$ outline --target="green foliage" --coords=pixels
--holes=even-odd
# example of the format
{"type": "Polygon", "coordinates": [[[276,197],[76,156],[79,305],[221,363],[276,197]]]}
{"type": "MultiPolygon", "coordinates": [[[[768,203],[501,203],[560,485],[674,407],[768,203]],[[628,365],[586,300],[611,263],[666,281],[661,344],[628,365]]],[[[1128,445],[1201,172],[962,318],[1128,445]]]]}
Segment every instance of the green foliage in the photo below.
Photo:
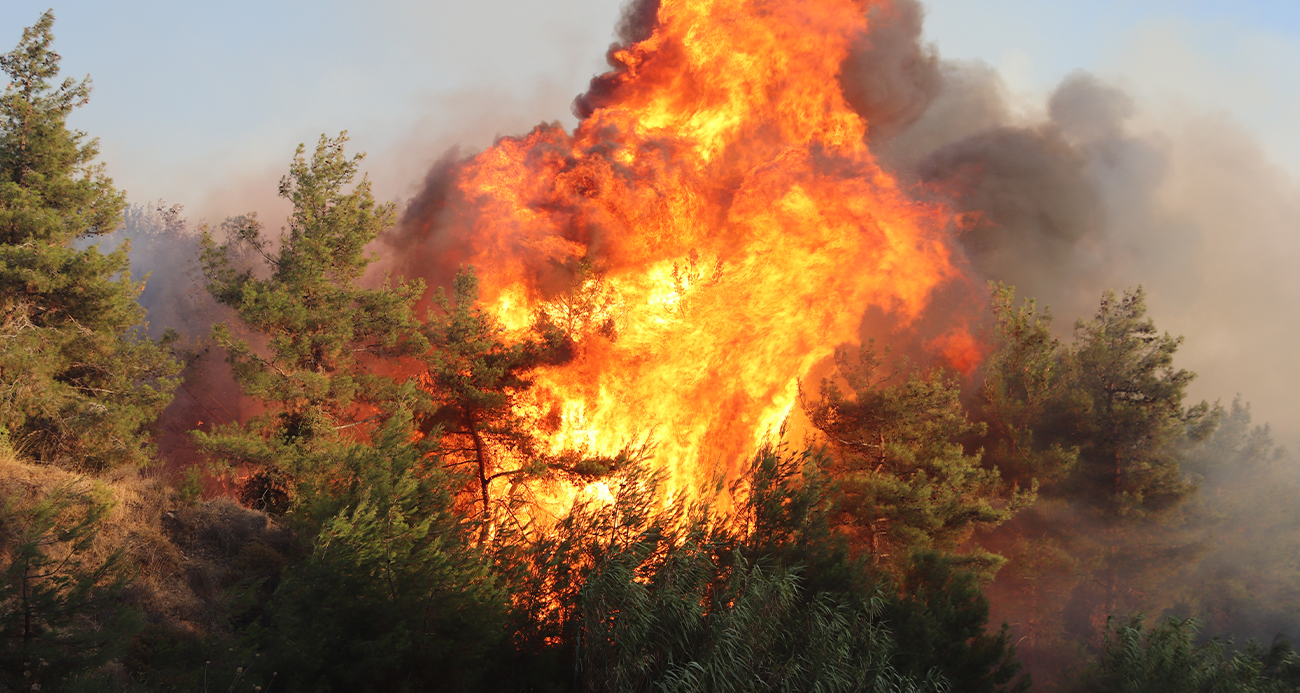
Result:
{"type": "Polygon", "coordinates": [[[735,519],[743,531],[747,555],[766,564],[804,567],[803,577],[812,592],[873,593],[878,589],[879,577],[862,558],[853,554],[834,520],[840,499],[836,482],[828,472],[831,462],[823,451],[804,450],[796,455],[765,447],[755,455],[746,475],[732,487],[732,496],[740,500],[735,511],[735,519]]]}
{"type": "Polygon", "coordinates": [[[445,439],[444,448],[451,465],[470,465],[476,478],[482,514],[486,521],[492,511],[490,488],[496,479],[514,480],[541,472],[536,463],[538,453],[532,429],[516,409],[517,397],[530,386],[529,373],[541,363],[542,345],[533,341],[511,341],[494,317],[478,305],[478,280],[471,267],[457,273],[451,299],[440,286],[435,298],[436,310],[431,311],[426,322],[426,335],[433,348],[426,355],[427,379],[437,409],[424,424],[425,429],[437,426],[445,439]]]}
{"type": "Polygon", "coordinates": [[[309,161],[300,144],[288,175],[280,181],[280,195],[295,205],[275,253],[259,222],[252,216],[227,221],[228,242],[219,246],[209,233],[204,235],[201,264],[213,297],[232,308],[245,326],[266,342],[256,348],[223,324],[214,329],[215,340],[225,347],[236,378],[246,394],[266,404],[267,412],[245,426],[232,425],[211,433],[195,432],[201,449],[232,464],[248,464],[260,470],[259,506],[283,511],[295,484],[334,457],[349,437],[363,440],[400,406],[416,406],[424,396],[412,382],[391,377],[381,360],[423,353],[428,346],[413,315],[413,304],[424,291],[421,282],[387,283],[379,289],[358,289],[357,282],[372,258],[362,249],[393,221],[393,205],[375,203],[366,178],[347,191],[355,176],[360,156],[348,159],[343,152],[346,133],[335,139],[322,137],[309,161]],[[260,267],[241,266],[241,257],[250,252],[260,259],[260,267]]]}
{"type": "MultiPolygon", "coordinates": [[[[579,508],[559,527],[558,538],[542,541],[531,556],[546,578],[531,595],[557,591],[559,598],[537,625],[560,636],[577,665],[578,691],[752,691],[785,690],[937,690],[936,682],[908,681],[888,665],[893,645],[879,618],[879,598],[860,605],[833,593],[808,594],[796,566],[763,565],[746,557],[738,541],[703,508],[655,510],[656,479],[634,471],[620,486],[613,506],[579,508]]],[[[544,608],[544,597],[527,604],[531,609],[544,608]]]]}
{"type": "Polygon", "coordinates": [[[1253,425],[1250,406],[1238,396],[1226,410],[1217,404],[1210,416],[1217,424],[1210,436],[1189,451],[1182,467],[1189,472],[1199,475],[1205,482],[1219,487],[1232,486],[1250,486],[1254,478],[1278,468],[1285,461],[1286,451],[1274,442],[1269,425],[1253,425]]]}
{"type": "Polygon", "coordinates": [[[180,501],[185,504],[192,504],[197,502],[201,499],[203,492],[203,477],[201,468],[197,466],[190,466],[183,474],[183,479],[181,485],[177,490],[180,501]]]}
{"type": "Polygon", "coordinates": [[[927,666],[939,666],[953,684],[953,691],[987,692],[1028,690],[1029,678],[1016,679],[1020,669],[1006,624],[995,635],[985,632],[988,621],[989,607],[976,574],[960,569],[952,557],[934,552],[918,552],[913,555],[900,579],[898,598],[891,605],[886,616],[900,647],[895,663],[905,671],[918,671],[927,666]]]}
{"type": "Polygon", "coordinates": [[[1216,423],[1206,402],[1184,409],[1186,388],[1196,374],[1173,367],[1173,355],[1183,339],[1158,333],[1151,319],[1146,318],[1145,297],[1141,287],[1118,298],[1110,291],[1103,295],[1097,315],[1090,321],[1079,321],[1075,327],[1076,343],[1069,355],[1078,375],[1067,414],[1071,424],[1068,438],[1080,448],[1080,461],[1070,482],[1071,492],[1107,518],[1142,518],[1175,508],[1195,490],[1181,470],[1182,445],[1187,438],[1198,440],[1212,431],[1216,423]]]}
{"type": "Polygon", "coordinates": [[[289,570],[270,602],[262,647],[271,660],[261,668],[278,671],[278,684],[290,690],[394,691],[399,690],[465,690],[485,669],[487,654],[503,636],[505,598],[488,572],[488,565],[469,544],[472,532],[452,510],[453,495],[458,482],[429,460],[419,446],[410,444],[410,416],[393,416],[373,447],[353,446],[342,465],[352,483],[334,500],[342,506],[324,521],[309,558],[289,570]]]}
{"type": "Polygon", "coordinates": [[[984,367],[985,380],[977,413],[989,424],[989,456],[1014,478],[1046,482],[1044,492],[1088,507],[1100,520],[1150,519],[1179,506],[1195,490],[1180,465],[1190,444],[1204,439],[1217,425],[1217,414],[1205,402],[1184,409],[1185,390],[1196,374],[1173,367],[1173,356],[1182,340],[1159,333],[1146,313],[1145,294],[1141,288],[1117,298],[1111,291],[1104,294],[1095,318],[1076,322],[1074,344],[1064,347],[1050,334],[1050,312],[1037,312],[1032,301],[1017,310],[1011,288],[993,284],[992,308],[996,322],[994,349],[984,367]]]}
{"type": "Polygon", "coordinates": [[[1079,663],[1087,646],[1098,646],[1107,615],[1173,608],[1176,597],[1170,581],[1206,551],[1207,525],[1193,499],[1197,481],[1184,465],[1190,452],[1218,425],[1220,413],[1203,403],[1184,408],[1185,393],[1193,374],[1172,365],[1180,340],[1158,332],[1147,313],[1142,289],[1119,296],[1106,292],[1093,319],[1076,323],[1074,344],[1060,346],[1049,334],[1046,314],[1036,314],[1032,304],[1014,311],[1010,289],[994,287],[994,312],[998,322],[995,349],[989,361],[979,416],[990,423],[990,459],[1008,467],[1013,478],[1042,480],[1041,497],[1035,506],[983,540],[1002,551],[1010,561],[991,588],[996,601],[1017,617],[1029,660],[1039,662],[1049,683],[1079,663]]]}
{"type": "MultiPolygon", "coordinates": [[[[1005,486],[997,469],[982,465],[980,454],[967,455],[960,440],[983,432],[984,425],[970,422],[960,400],[959,384],[938,371],[910,375],[900,382],[892,382],[897,375],[881,373],[883,361],[868,347],[854,364],[844,348],[835,353],[840,375],[852,391],[847,396],[831,378],[822,382],[819,401],[803,403],[812,423],[827,436],[837,454],[832,470],[843,492],[844,521],[863,538],[878,558],[904,563],[912,550],[932,547],[951,550],[964,541],[975,527],[1000,524],[1033,499],[1033,492],[1005,486]]],[[[999,564],[996,556],[975,552],[968,558],[989,567],[999,564]]]]}
{"type": "Polygon", "coordinates": [[[529,686],[546,679],[558,682],[550,690],[630,691],[996,690],[991,680],[1005,681],[1013,670],[1003,636],[988,637],[977,622],[984,605],[976,588],[953,597],[948,590],[962,579],[938,583],[919,601],[900,598],[892,578],[851,553],[843,536],[833,528],[834,490],[825,473],[826,458],[807,452],[793,456],[770,448],[758,452],[746,477],[732,489],[736,515],[719,515],[706,505],[662,507],[657,501],[658,479],[634,463],[611,479],[616,498],[610,506],[581,505],[536,541],[497,558],[514,594],[515,667],[529,686]],[[908,654],[895,626],[958,638],[927,651],[908,654]],[[935,621],[940,603],[968,602],[962,627],[947,627],[935,621]],[[575,667],[573,688],[560,683],[568,661],[575,667]],[[951,655],[974,648],[988,651],[959,659],[951,655]],[[971,684],[948,675],[971,674],[971,684]]]}
{"type": "Polygon", "coordinates": [[[986,633],[989,607],[981,591],[981,581],[962,557],[926,550],[913,553],[897,574],[876,569],[860,556],[854,556],[841,532],[834,525],[839,500],[837,480],[827,472],[834,464],[823,455],[807,451],[793,456],[766,449],[757,455],[741,487],[747,490],[737,512],[747,529],[742,543],[744,554],[763,564],[801,567],[808,593],[870,596],[881,608],[880,618],[897,646],[891,665],[905,675],[924,678],[938,671],[954,691],[1022,691],[1030,685],[1027,678],[1017,679],[1019,668],[1005,625],[998,632],[986,633]]]}
{"type": "Polygon", "coordinates": [[[1280,632],[1296,633],[1296,614],[1300,613],[1300,567],[1293,558],[1300,554],[1300,519],[1296,513],[1295,499],[1300,495],[1300,480],[1296,473],[1296,460],[1273,441],[1268,425],[1253,425],[1250,408],[1238,399],[1223,411],[1214,434],[1189,452],[1184,466],[1202,479],[1197,516],[1217,540],[1201,561],[1176,584],[1180,613],[1197,613],[1211,632],[1268,640],[1280,632]]]}
{"type": "Polygon", "coordinates": [[[112,231],[120,220],[125,199],[95,162],[97,142],[65,127],[70,111],[89,100],[90,82],[67,80],[55,87],[60,57],[51,50],[53,15],[47,11],[35,26],[25,30],[20,45],[0,59],[10,84],[0,99],[0,425],[9,430],[14,444],[23,454],[68,466],[95,469],[125,462],[143,463],[151,459],[151,426],[171,399],[180,365],[169,349],[172,336],[155,343],[145,336],[144,313],[136,299],[143,285],[130,279],[125,247],[105,256],[94,246],[78,251],[72,241],[112,231]]]}
{"type": "Polygon", "coordinates": [[[1198,622],[1194,619],[1168,619],[1147,631],[1140,616],[1125,624],[1110,622],[1102,657],[1086,674],[1076,690],[1089,693],[1267,693],[1297,690],[1300,680],[1300,660],[1286,641],[1278,641],[1267,651],[1251,643],[1244,651],[1231,651],[1231,644],[1214,641],[1197,645],[1198,622]]]}
{"type": "Polygon", "coordinates": [[[1064,396],[1074,381],[1074,372],[1058,340],[1051,335],[1051,311],[1037,311],[1033,301],[1027,300],[1024,306],[1015,308],[1012,288],[999,284],[991,284],[991,307],[995,321],[992,351],[983,364],[984,379],[975,411],[978,419],[987,425],[985,462],[998,468],[1007,478],[1028,487],[1057,482],[1075,466],[1079,448],[1065,446],[1065,442],[1052,435],[1051,425],[1064,396]]]}
{"type": "Polygon", "coordinates": [[[128,582],[120,549],[101,561],[92,558],[92,545],[109,506],[102,494],[73,483],[55,488],[42,498],[27,503],[10,498],[0,516],[4,552],[8,562],[0,581],[0,682],[8,691],[56,690],[68,676],[89,671],[116,656],[139,624],[135,613],[122,606],[121,595],[128,582]]]}
{"type": "Polygon", "coordinates": [[[1075,511],[1100,526],[1076,544],[1076,550],[1091,553],[1092,575],[1073,594],[1074,630],[1083,634],[1094,630],[1105,615],[1122,611],[1132,613],[1149,607],[1161,581],[1203,552],[1201,539],[1187,523],[1185,502],[1196,489],[1192,480],[1181,468],[1188,445],[1204,438],[1218,422],[1206,403],[1184,409],[1185,390],[1195,374],[1173,367],[1173,355],[1182,339],[1159,333],[1146,313],[1144,294],[1140,288],[1119,298],[1108,291],[1103,297],[1095,319],[1076,323],[1076,342],[1068,353],[1078,376],[1065,404],[1066,438],[1080,449],[1079,462],[1061,487],[1075,511]]]}
{"type": "Polygon", "coordinates": [[[99,149],[95,140],[83,143],[84,133],[67,130],[66,119],[74,108],[87,104],[92,89],[89,78],[78,83],[70,77],[55,87],[52,83],[58,77],[60,56],[51,50],[53,14],[47,10],[33,27],[25,29],[18,47],[0,58],[0,67],[11,81],[0,101],[0,169],[3,173],[0,192],[5,208],[0,213],[0,239],[8,246],[30,242],[60,246],[75,238],[112,231],[119,221],[124,196],[112,188],[111,180],[103,175],[103,166],[93,163],[99,149]]]}

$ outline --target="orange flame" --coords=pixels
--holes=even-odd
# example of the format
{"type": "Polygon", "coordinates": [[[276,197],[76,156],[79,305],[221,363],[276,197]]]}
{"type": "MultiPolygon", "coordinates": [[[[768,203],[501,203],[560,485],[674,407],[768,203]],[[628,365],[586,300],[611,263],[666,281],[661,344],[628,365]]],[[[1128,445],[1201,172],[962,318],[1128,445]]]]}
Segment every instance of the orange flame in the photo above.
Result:
{"type": "Polygon", "coordinates": [[[931,341],[928,346],[939,353],[949,366],[964,375],[969,375],[984,358],[984,346],[977,341],[963,325],[954,328],[947,333],[931,341]]]}
{"type": "Polygon", "coordinates": [[[710,476],[716,464],[736,465],[782,426],[797,400],[797,379],[844,342],[855,340],[864,309],[875,305],[906,325],[920,315],[936,286],[960,275],[952,263],[945,210],[911,201],[878,165],[863,141],[869,124],[846,104],[838,77],[852,42],[867,30],[867,6],[853,0],[662,0],[653,33],[640,43],[610,50],[615,70],[593,81],[594,91],[579,100],[589,114],[570,135],[557,125],[542,125],[523,138],[504,138],[458,170],[441,231],[479,273],[484,298],[507,327],[524,328],[540,310],[571,331],[579,347],[573,362],[541,372],[533,392],[535,411],[559,411],[559,420],[546,440],[554,452],[576,448],[607,456],[650,434],[657,442],[654,463],[667,472],[672,492],[687,492],[710,476]]]}

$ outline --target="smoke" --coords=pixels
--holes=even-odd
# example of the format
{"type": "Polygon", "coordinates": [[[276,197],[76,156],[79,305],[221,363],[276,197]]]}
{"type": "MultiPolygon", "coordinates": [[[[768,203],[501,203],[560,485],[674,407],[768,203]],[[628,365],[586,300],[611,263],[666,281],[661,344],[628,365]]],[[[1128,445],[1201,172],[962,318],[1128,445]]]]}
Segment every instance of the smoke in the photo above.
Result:
{"type": "Polygon", "coordinates": [[[122,227],[112,233],[98,238],[101,249],[108,250],[129,242],[128,256],[135,278],[145,283],[138,300],[147,311],[150,337],[157,339],[168,329],[177,330],[189,343],[202,338],[215,322],[224,317],[224,311],[212,300],[203,287],[198,268],[199,238],[189,227],[180,205],[168,205],[160,201],[142,205],[131,205],[126,209],[122,227]]]}
{"type": "MultiPolygon", "coordinates": [[[[1150,315],[1160,329],[1186,338],[1174,362],[1198,373],[1190,399],[1219,400],[1227,411],[1215,437],[1192,450],[1184,470],[1200,480],[1201,490],[1187,508],[1180,540],[1135,551],[1125,587],[1152,617],[1199,615],[1209,633],[1268,641],[1280,632],[1297,633],[1294,565],[1296,546],[1294,498],[1300,463],[1273,442],[1293,444],[1300,435],[1300,361],[1293,357],[1296,328],[1291,316],[1300,312],[1300,277],[1293,265],[1300,252],[1300,183],[1274,163],[1255,137],[1224,114],[1144,103],[1117,86],[1082,71],[1068,76],[1040,104],[1012,95],[995,70],[983,64],[946,61],[920,40],[921,5],[915,0],[896,0],[891,10],[878,12],[871,33],[844,67],[845,90],[856,110],[872,123],[869,136],[873,152],[919,197],[941,201],[959,213],[958,239],[975,274],[1007,283],[1052,309],[1060,336],[1066,339],[1075,320],[1092,316],[1102,291],[1145,286],[1150,315]]],[[[995,619],[1010,621],[1039,684],[1057,682],[1078,659],[1078,641],[1052,640],[1072,629],[1075,638],[1093,638],[1099,625],[1089,620],[1088,589],[1075,562],[1088,554],[1068,538],[1088,536],[1087,521],[1061,500],[1046,499],[986,540],[1022,564],[1005,570],[989,588],[995,619]],[[997,545],[1022,533],[1034,537],[1029,554],[1019,544],[997,545]]]]}
{"type": "Polygon", "coordinates": [[[923,10],[917,2],[903,2],[876,6],[871,9],[872,30],[857,41],[842,68],[843,93],[849,104],[867,119],[870,138],[875,142],[887,141],[910,128],[924,115],[941,92],[944,84],[940,60],[936,49],[922,44],[923,10]]]}
{"type": "MultiPolygon", "coordinates": [[[[214,349],[208,336],[217,322],[235,323],[231,310],[216,303],[206,290],[198,263],[200,247],[198,232],[189,226],[179,205],[167,205],[161,201],[145,205],[132,205],[126,209],[122,228],[92,240],[105,252],[129,242],[128,254],[134,279],[145,282],[138,301],[147,311],[148,335],[157,340],[168,330],[177,331],[176,352],[184,361],[183,381],[170,405],[159,418],[157,441],[163,465],[156,472],[178,482],[183,471],[202,460],[191,435],[191,430],[210,430],[217,425],[246,420],[258,411],[256,403],[242,396],[220,349],[214,349]]],[[[215,478],[206,480],[210,491],[218,487],[215,478]]]]}
{"type": "Polygon", "coordinates": [[[624,11],[617,27],[616,33],[619,40],[611,44],[606,53],[606,62],[613,69],[593,77],[587,91],[574,99],[572,108],[574,115],[581,119],[589,118],[597,109],[609,104],[616,100],[615,88],[619,81],[618,74],[623,65],[616,55],[621,50],[650,37],[654,29],[660,4],[659,0],[630,0],[624,11]]]}
{"type": "Polygon", "coordinates": [[[1300,310],[1300,277],[1289,265],[1300,249],[1295,219],[1300,218],[1300,184],[1268,159],[1257,140],[1225,115],[1186,110],[1157,110],[1093,75],[1079,72],[1065,78],[1044,103],[1027,105],[1011,94],[994,69],[982,64],[945,61],[921,39],[922,6],[915,0],[900,0],[874,14],[873,29],[844,67],[845,94],[870,124],[870,144],[884,166],[912,186],[918,196],[941,199],[962,214],[961,244],[978,275],[1014,285],[1019,293],[1051,308],[1063,333],[1078,319],[1090,317],[1102,292],[1144,285],[1157,327],[1187,337],[1177,362],[1199,374],[1192,395],[1226,403],[1240,393],[1287,444],[1300,437],[1300,402],[1290,384],[1300,380],[1300,362],[1290,356],[1294,328],[1286,317],[1300,310]]]}

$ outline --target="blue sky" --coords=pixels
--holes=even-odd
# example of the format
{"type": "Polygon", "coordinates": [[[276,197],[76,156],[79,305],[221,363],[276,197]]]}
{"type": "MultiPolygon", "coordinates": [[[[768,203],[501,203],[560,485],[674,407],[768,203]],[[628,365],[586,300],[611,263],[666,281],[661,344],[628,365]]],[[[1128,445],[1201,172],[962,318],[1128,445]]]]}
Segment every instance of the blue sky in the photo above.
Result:
{"type": "Polygon", "coordinates": [[[1013,88],[1045,92],[1071,71],[1085,69],[1127,88],[1141,103],[1153,107],[1170,104],[1226,114],[1257,135],[1279,164],[1300,175],[1300,3],[1293,0],[1095,0],[1091,2],[1035,2],[1031,0],[930,0],[926,31],[945,57],[982,60],[999,68],[1013,88]]]}
{"type": "MultiPolygon", "coordinates": [[[[66,0],[55,5],[57,46],[68,74],[91,74],[97,87],[91,104],[76,115],[74,123],[102,140],[103,156],[116,180],[137,201],[164,198],[210,216],[239,212],[239,201],[284,169],[296,143],[348,128],[356,148],[367,150],[381,191],[402,198],[436,152],[458,141],[481,147],[495,134],[514,132],[546,119],[571,122],[567,103],[599,69],[619,11],[618,0],[479,0],[473,3],[405,0],[233,0],[222,4],[124,0],[116,3],[66,0]]],[[[945,57],[982,60],[1000,69],[1012,87],[1030,95],[1045,93],[1068,72],[1083,68],[1120,82],[1151,103],[1181,99],[1197,108],[1228,113],[1257,135],[1280,164],[1300,173],[1300,69],[1300,3],[1211,0],[1095,0],[1088,2],[931,0],[926,33],[945,57]]],[[[10,46],[49,4],[30,0],[7,0],[0,9],[0,46],[10,46]]]]}
{"type": "Polygon", "coordinates": [[[1114,61],[1116,49],[1136,39],[1144,29],[1156,24],[1181,25],[1207,30],[1215,34],[1196,37],[1209,59],[1232,59],[1233,41],[1244,35],[1271,35],[1294,42],[1300,39],[1300,3],[1282,1],[1238,0],[1096,0],[1092,2],[1037,2],[1014,0],[975,2],[968,0],[933,0],[927,27],[945,55],[956,57],[979,57],[996,64],[1003,53],[1020,50],[1033,59],[1036,74],[1046,78],[1076,69],[1107,66],[1114,61]]]}

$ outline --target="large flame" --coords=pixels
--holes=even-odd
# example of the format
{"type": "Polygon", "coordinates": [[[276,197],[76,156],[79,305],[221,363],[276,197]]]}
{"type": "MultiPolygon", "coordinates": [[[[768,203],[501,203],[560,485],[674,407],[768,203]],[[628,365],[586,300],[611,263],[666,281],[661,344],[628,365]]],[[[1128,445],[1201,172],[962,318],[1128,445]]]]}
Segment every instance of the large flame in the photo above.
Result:
{"type": "Polygon", "coordinates": [[[662,0],[652,34],[638,43],[610,49],[615,70],[596,79],[579,104],[585,118],[571,135],[557,125],[541,126],[523,138],[504,138],[458,170],[440,233],[480,275],[484,300],[507,326],[523,329],[540,310],[571,331],[579,346],[573,362],[539,373],[531,407],[554,414],[542,433],[554,452],[576,448],[607,456],[650,434],[657,441],[655,460],[676,492],[692,488],[716,470],[744,459],[788,417],[796,401],[798,379],[839,344],[854,340],[865,308],[875,305],[904,324],[916,318],[937,285],[959,274],[952,264],[944,210],[910,201],[876,162],[863,141],[869,124],[847,105],[837,78],[852,43],[867,30],[868,6],[856,0],[662,0]]]}

